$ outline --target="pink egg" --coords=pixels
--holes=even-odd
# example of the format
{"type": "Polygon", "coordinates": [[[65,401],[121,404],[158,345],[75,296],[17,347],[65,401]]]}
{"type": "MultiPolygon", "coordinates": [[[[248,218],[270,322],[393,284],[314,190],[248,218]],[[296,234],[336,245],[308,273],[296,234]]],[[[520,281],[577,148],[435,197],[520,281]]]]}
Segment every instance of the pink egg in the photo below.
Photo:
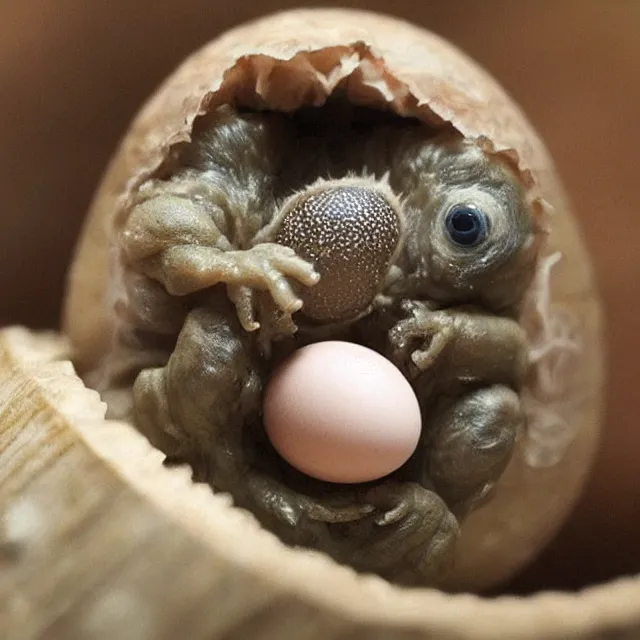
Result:
{"type": "Polygon", "coordinates": [[[264,405],[264,420],[267,433],[273,445],[282,457],[301,472],[318,479],[338,483],[355,483],[376,480],[396,470],[408,460],[418,444],[421,428],[421,417],[418,401],[410,385],[396,366],[379,354],[362,346],[346,342],[328,341],[313,344],[300,349],[274,372],[265,390],[264,405]]]}

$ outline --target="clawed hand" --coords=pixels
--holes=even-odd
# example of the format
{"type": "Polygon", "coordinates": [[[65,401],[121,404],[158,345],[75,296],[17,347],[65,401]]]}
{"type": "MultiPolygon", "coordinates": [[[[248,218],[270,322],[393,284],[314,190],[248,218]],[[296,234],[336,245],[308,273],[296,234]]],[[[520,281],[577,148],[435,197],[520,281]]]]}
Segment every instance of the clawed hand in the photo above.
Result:
{"type": "Polygon", "coordinates": [[[418,511],[427,512],[431,507],[433,493],[416,483],[407,483],[387,482],[364,491],[354,491],[344,490],[328,498],[321,499],[313,498],[290,489],[271,477],[258,474],[252,475],[248,482],[254,497],[262,506],[279,520],[293,527],[300,527],[304,520],[332,524],[349,523],[374,514],[375,523],[381,526],[388,526],[399,522],[412,513],[418,511]]]}
{"type": "MultiPolygon", "coordinates": [[[[295,251],[288,247],[273,243],[261,243],[248,250],[230,253],[236,262],[237,273],[233,279],[227,283],[228,296],[235,305],[241,325],[247,331],[254,331],[261,327],[256,317],[257,306],[255,291],[267,291],[278,309],[284,313],[288,318],[302,307],[302,302],[295,293],[288,279],[291,278],[306,286],[312,286],[318,283],[320,277],[312,265],[296,255],[295,251]]],[[[290,323],[290,327],[293,331],[296,326],[290,323]]]]}
{"type": "Polygon", "coordinates": [[[253,501],[257,502],[262,509],[278,520],[294,528],[298,528],[315,523],[335,524],[352,522],[360,519],[370,514],[375,510],[375,506],[359,501],[356,493],[348,490],[325,499],[316,499],[293,490],[269,476],[257,473],[252,473],[246,481],[253,501]]]}
{"type": "Polygon", "coordinates": [[[252,501],[277,529],[284,540],[291,544],[306,546],[322,550],[355,566],[376,570],[408,584],[419,582],[436,575],[451,562],[459,532],[457,520],[438,495],[417,483],[388,481],[369,489],[345,489],[325,499],[315,499],[292,490],[270,477],[251,473],[247,483],[252,493],[252,501]],[[329,525],[355,526],[354,537],[341,541],[335,538],[329,525]]]}
{"type": "Polygon", "coordinates": [[[376,524],[380,526],[389,526],[398,523],[411,514],[420,511],[426,511],[430,510],[433,493],[416,483],[404,483],[389,482],[379,485],[369,490],[365,497],[366,502],[372,505],[381,513],[375,517],[376,524]]]}
{"type": "Polygon", "coordinates": [[[365,497],[382,512],[374,518],[377,526],[352,552],[350,559],[355,565],[369,568],[374,567],[380,574],[405,584],[414,584],[433,579],[449,567],[453,560],[456,542],[459,535],[459,528],[457,520],[437,494],[416,483],[400,483],[389,481],[370,490],[365,497]]]}
{"type": "Polygon", "coordinates": [[[389,332],[389,340],[392,347],[394,359],[402,361],[409,351],[411,361],[419,371],[424,371],[431,367],[439,356],[455,336],[455,327],[453,317],[445,311],[432,310],[424,303],[413,301],[405,301],[402,305],[402,310],[410,316],[398,322],[389,332]],[[420,346],[414,349],[412,348],[417,342],[420,346]]]}

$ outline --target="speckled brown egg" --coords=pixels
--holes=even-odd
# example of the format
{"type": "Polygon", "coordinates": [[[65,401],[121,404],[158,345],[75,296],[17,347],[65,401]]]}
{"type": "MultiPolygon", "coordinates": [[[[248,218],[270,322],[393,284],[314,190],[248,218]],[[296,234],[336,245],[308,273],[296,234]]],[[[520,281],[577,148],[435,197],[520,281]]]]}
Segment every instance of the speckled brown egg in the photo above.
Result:
{"type": "Polygon", "coordinates": [[[350,186],[323,187],[290,204],[290,208],[283,218],[276,240],[296,250],[297,254],[312,262],[321,277],[318,284],[301,292],[304,315],[318,321],[338,321],[352,317],[365,310],[372,301],[382,279],[397,248],[400,237],[400,219],[394,199],[385,197],[384,192],[366,184],[354,184],[350,186]]]}

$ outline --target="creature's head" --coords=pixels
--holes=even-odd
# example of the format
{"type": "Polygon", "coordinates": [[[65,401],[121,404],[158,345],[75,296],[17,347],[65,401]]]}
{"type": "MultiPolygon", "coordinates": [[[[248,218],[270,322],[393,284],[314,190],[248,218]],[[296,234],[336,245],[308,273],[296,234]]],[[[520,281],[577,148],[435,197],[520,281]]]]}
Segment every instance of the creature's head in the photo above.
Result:
{"type": "Polygon", "coordinates": [[[407,245],[418,268],[421,292],[427,297],[446,304],[467,302],[481,304],[497,312],[511,309],[519,304],[533,277],[542,230],[535,221],[526,198],[525,190],[503,161],[482,151],[478,146],[450,137],[425,145],[423,153],[407,153],[403,175],[408,177],[403,187],[405,212],[413,220],[412,237],[407,237],[407,245]]]}

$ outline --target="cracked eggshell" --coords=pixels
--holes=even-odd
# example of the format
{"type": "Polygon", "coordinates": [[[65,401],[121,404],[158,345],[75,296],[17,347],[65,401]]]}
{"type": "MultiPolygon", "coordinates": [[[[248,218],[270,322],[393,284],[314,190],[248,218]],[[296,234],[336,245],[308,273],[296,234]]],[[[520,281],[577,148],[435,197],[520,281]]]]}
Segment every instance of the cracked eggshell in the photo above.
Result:
{"type": "Polygon", "coordinates": [[[118,287],[118,253],[115,237],[125,218],[131,194],[149,178],[170,170],[177,145],[188,142],[194,119],[223,103],[287,111],[322,103],[338,85],[354,103],[393,111],[402,116],[416,117],[435,127],[453,127],[491,152],[503,156],[527,188],[533,214],[550,229],[537,276],[520,319],[530,338],[532,367],[524,394],[529,421],[493,501],[470,516],[463,527],[456,569],[444,587],[478,589],[504,581],[535,555],[559,527],[583,485],[597,441],[602,381],[602,343],[599,305],[588,257],[568,202],[546,148],[518,106],[489,74],[456,48],[432,33],[391,17],[364,12],[337,10],[298,10],[267,17],[231,30],[188,58],[159,88],[134,120],[110,166],[92,204],[69,277],[64,326],[73,346],[76,365],[83,371],[94,369],[113,345],[116,322],[113,303],[118,287]]]}
{"type": "Polygon", "coordinates": [[[0,619],[3,637],[56,640],[130,638],[134,630],[136,640],[159,640],[176,635],[193,640],[227,640],[232,636],[246,640],[299,640],[301,627],[309,638],[328,640],[363,638],[446,640],[637,637],[640,626],[640,578],[622,578],[575,593],[544,593],[526,597],[484,598],[467,594],[445,594],[435,589],[399,589],[374,576],[361,576],[316,552],[284,547],[246,512],[230,507],[228,496],[213,493],[205,485],[193,483],[188,468],[163,465],[163,456],[128,424],[104,420],[105,408],[96,392],[86,389],[68,361],[68,344],[55,334],[34,334],[19,328],[0,329],[0,549],[2,556],[0,619]]]}

